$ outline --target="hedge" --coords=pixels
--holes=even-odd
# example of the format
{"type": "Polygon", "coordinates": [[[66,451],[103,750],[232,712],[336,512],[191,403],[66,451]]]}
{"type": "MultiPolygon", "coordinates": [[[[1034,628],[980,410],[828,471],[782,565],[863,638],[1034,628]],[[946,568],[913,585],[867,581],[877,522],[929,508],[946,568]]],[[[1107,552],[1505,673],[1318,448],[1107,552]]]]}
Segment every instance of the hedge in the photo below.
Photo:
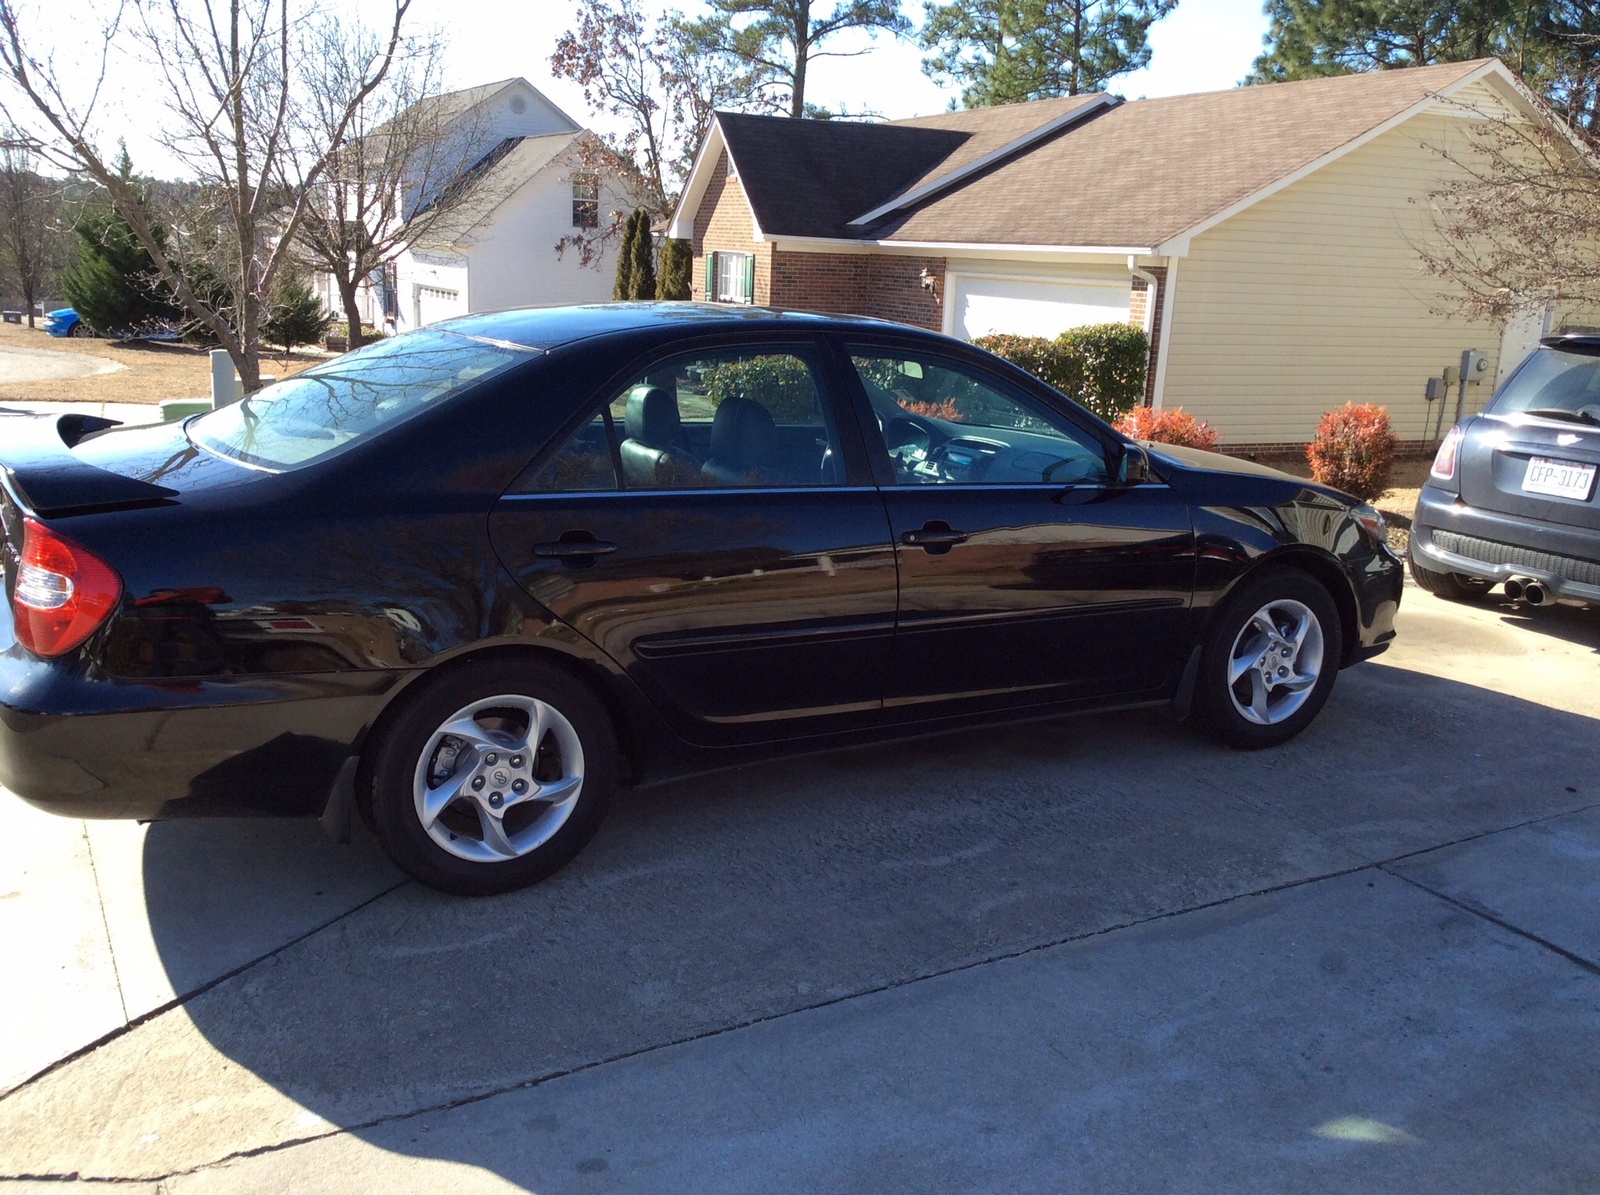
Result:
{"type": "Polygon", "coordinates": [[[979,338],[973,343],[1034,374],[1049,385],[1110,421],[1140,403],[1144,395],[1149,342],[1142,329],[1121,323],[1108,323],[1069,329],[1053,339],[999,334],[979,338]]]}

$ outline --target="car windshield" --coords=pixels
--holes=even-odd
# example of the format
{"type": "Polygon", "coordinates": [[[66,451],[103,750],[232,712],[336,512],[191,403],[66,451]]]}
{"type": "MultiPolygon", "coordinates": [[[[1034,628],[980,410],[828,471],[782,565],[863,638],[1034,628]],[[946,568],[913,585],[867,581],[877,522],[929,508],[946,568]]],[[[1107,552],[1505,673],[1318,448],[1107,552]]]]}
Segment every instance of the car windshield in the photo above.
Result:
{"type": "Polygon", "coordinates": [[[1497,415],[1532,413],[1558,418],[1600,422],[1600,356],[1542,347],[1526,362],[1497,396],[1490,410],[1497,415]]]}
{"type": "Polygon", "coordinates": [[[350,447],[385,427],[532,357],[532,352],[447,332],[419,331],[392,337],[341,356],[265,388],[247,398],[190,421],[189,437],[203,448],[246,464],[280,471],[301,467],[350,447]]]}

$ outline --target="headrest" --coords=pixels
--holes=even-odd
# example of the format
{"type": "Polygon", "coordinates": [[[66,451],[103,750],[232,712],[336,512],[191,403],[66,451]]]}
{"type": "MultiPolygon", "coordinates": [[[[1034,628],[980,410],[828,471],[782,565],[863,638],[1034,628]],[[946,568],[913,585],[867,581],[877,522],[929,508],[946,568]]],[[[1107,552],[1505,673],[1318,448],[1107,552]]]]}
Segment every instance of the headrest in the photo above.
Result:
{"type": "Polygon", "coordinates": [[[717,463],[742,468],[759,468],[769,466],[775,453],[777,440],[774,420],[767,409],[750,399],[735,396],[724,399],[716,410],[711,432],[709,458],[717,463]]]}
{"type": "Polygon", "coordinates": [[[676,445],[680,437],[680,417],[675,396],[660,387],[641,385],[635,387],[628,395],[625,417],[626,437],[652,447],[663,448],[676,445]]]}

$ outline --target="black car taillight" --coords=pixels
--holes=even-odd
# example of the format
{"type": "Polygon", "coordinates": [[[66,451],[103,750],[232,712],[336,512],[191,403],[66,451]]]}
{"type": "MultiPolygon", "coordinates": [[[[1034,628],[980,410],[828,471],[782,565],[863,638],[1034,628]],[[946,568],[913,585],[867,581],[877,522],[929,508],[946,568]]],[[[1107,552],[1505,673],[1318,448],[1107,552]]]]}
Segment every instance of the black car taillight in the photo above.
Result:
{"type": "Polygon", "coordinates": [[[120,599],[123,584],[117,573],[97,556],[34,520],[26,519],[12,606],[16,637],[23,646],[40,657],[57,657],[73,650],[104,624],[120,599]]]}

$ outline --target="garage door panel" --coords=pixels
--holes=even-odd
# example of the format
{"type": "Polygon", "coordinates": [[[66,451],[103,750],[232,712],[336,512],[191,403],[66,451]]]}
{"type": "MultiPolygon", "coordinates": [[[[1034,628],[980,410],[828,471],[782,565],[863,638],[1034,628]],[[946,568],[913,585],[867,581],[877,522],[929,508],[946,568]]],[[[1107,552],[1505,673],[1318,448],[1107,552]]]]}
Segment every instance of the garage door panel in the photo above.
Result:
{"type": "Polygon", "coordinates": [[[1053,337],[1070,328],[1109,322],[1126,322],[1129,317],[1129,287],[1092,281],[980,278],[957,278],[954,288],[953,333],[968,340],[996,333],[1053,337]]]}

